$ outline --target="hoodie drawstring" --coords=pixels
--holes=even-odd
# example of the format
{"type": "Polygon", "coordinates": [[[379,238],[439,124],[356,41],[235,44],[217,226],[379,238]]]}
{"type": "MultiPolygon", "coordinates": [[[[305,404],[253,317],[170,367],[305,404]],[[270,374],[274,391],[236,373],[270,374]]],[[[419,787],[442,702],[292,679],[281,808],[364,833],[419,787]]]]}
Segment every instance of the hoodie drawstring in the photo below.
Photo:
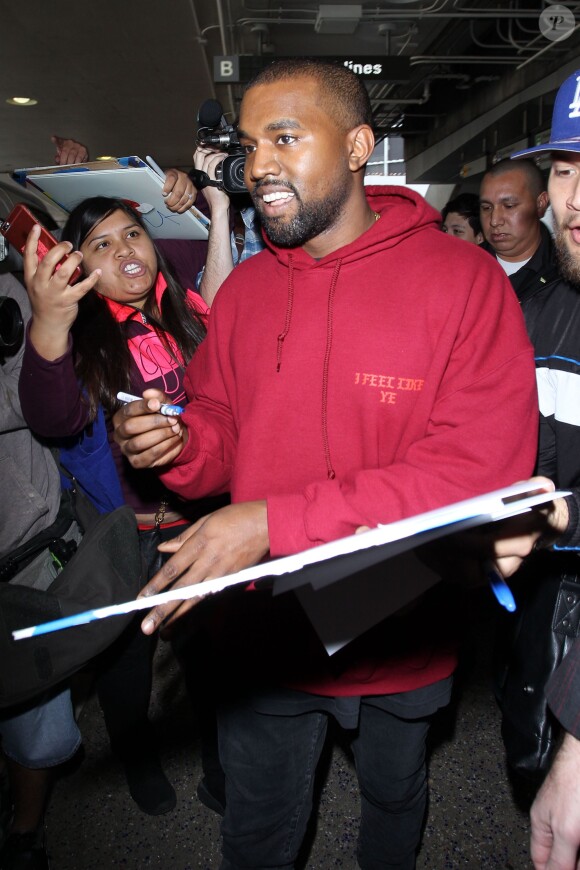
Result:
{"type": "Polygon", "coordinates": [[[294,271],[292,254],[289,254],[288,265],[288,293],[286,314],[284,327],[282,331],[278,336],[277,341],[277,360],[276,371],[279,372],[281,367],[282,351],[283,343],[289,331],[291,322],[294,297],[294,271]]]}
{"type": "Polygon", "coordinates": [[[323,371],[322,392],[322,432],[324,453],[327,469],[327,479],[333,480],[336,476],[331,459],[328,432],[328,373],[332,346],[334,306],[335,291],[342,262],[340,257],[336,262],[333,273],[329,290],[327,310],[327,332],[323,371]]]}
{"type": "MultiPolygon", "coordinates": [[[[343,259],[338,258],[335,264],[328,293],[327,314],[327,325],[326,344],[323,367],[322,390],[322,411],[321,409],[323,447],[328,479],[335,479],[336,475],[332,463],[330,452],[328,430],[328,373],[332,346],[333,330],[334,300],[337,282],[343,259]]],[[[280,372],[282,356],[283,343],[290,330],[294,298],[294,273],[293,258],[290,253],[288,261],[288,297],[284,327],[277,339],[277,358],[276,371],[280,372]]]]}

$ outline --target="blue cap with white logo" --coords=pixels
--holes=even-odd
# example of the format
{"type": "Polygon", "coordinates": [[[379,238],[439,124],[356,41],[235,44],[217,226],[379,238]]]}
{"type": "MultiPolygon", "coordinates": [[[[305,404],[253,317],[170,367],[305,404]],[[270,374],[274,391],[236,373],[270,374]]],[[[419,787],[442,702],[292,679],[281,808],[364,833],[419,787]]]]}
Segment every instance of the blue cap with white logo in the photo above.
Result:
{"type": "Polygon", "coordinates": [[[523,157],[537,153],[549,151],[563,151],[580,152],[580,70],[576,70],[560,87],[555,100],[552,122],[551,134],[549,142],[514,153],[511,158],[523,157]]]}

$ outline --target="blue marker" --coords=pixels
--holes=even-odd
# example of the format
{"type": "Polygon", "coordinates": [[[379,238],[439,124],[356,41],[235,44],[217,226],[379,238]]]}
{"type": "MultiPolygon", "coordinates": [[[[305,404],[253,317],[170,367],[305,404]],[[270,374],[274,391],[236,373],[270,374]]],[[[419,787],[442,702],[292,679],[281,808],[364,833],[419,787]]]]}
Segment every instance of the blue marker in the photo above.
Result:
{"type": "MultiPolygon", "coordinates": [[[[182,414],[184,410],[183,406],[162,403],[158,412],[165,416],[178,416],[182,414]]],[[[133,395],[123,392],[118,392],[116,398],[120,401],[126,404],[135,401],[140,401],[142,397],[133,395]]]]}
{"type": "Polygon", "coordinates": [[[510,612],[516,611],[516,603],[513,595],[508,585],[494,564],[491,560],[487,560],[484,564],[484,570],[492,591],[500,605],[510,612]]]}

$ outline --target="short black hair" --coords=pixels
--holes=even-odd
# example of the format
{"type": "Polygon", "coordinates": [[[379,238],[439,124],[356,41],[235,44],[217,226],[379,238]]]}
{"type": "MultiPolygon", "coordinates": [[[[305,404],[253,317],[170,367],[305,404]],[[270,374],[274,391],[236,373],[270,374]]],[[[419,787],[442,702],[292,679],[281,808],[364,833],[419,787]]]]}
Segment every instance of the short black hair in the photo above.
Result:
{"type": "Polygon", "coordinates": [[[483,177],[497,177],[511,171],[521,171],[525,177],[530,191],[535,199],[547,189],[546,180],[542,172],[535,162],[531,159],[518,159],[504,158],[491,166],[485,173],[483,177]]]}
{"type": "Polygon", "coordinates": [[[475,235],[482,232],[480,217],[480,207],[478,195],[473,193],[462,193],[448,202],[441,211],[443,223],[449,213],[456,213],[467,219],[469,224],[475,235]]]}
{"type": "Polygon", "coordinates": [[[337,123],[345,132],[361,124],[372,126],[372,110],[369,95],[363,82],[348,68],[340,64],[313,58],[290,58],[274,61],[254,77],[246,86],[245,92],[257,85],[270,84],[281,80],[308,77],[315,79],[320,86],[323,108],[326,113],[335,119],[337,123]]]}

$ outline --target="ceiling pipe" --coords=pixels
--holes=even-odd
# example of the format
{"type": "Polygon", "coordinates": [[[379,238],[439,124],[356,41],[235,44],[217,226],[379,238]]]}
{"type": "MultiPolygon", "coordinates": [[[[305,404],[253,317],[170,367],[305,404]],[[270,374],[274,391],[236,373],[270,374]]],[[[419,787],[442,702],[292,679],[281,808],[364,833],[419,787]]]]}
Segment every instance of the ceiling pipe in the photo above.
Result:
{"type": "MultiPolygon", "coordinates": [[[[442,80],[461,81],[466,85],[477,82],[469,74],[436,73],[428,77],[424,84],[423,96],[419,98],[412,98],[402,99],[392,98],[370,97],[372,103],[381,105],[379,106],[390,105],[396,106],[401,105],[422,105],[430,99],[431,93],[431,82],[435,80],[442,80]]],[[[493,77],[479,77],[488,79],[493,77]]]]}
{"type": "Polygon", "coordinates": [[[218,23],[220,34],[222,51],[223,55],[228,55],[228,49],[226,35],[226,31],[221,0],[216,0],[216,6],[218,14],[218,23]]]}
{"type": "Polygon", "coordinates": [[[426,56],[415,56],[410,58],[410,66],[415,66],[421,64],[443,63],[448,64],[512,64],[514,65],[519,63],[519,58],[507,57],[475,56],[426,56]]]}
{"type": "Polygon", "coordinates": [[[371,103],[377,103],[381,105],[392,105],[396,106],[401,105],[422,105],[428,101],[430,97],[430,81],[429,79],[424,82],[423,95],[419,98],[395,99],[389,99],[379,98],[377,99],[371,98],[371,103]]]}
{"type": "Polygon", "coordinates": [[[533,18],[537,19],[539,16],[537,9],[530,10],[520,9],[503,10],[495,9],[482,9],[468,8],[459,5],[459,0],[454,0],[452,7],[460,13],[475,17],[482,12],[486,16],[497,18],[505,17],[520,18],[533,18]]]}
{"type": "MultiPolygon", "coordinates": [[[[226,30],[221,0],[216,0],[216,5],[218,13],[218,18],[221,41],[222,49],[223,56],[228,55],[226,34],[226,30]]],[[[228,96],[229,110],[232,120],[235,119],[236,114],[236,110],[231,83],[226,86],[228,96]]]]}
{"type": "MultiPolygon", "coordinates": [[[[519,71],[528,64],[534,61],[542,55],[547,51],[559,45],[562,40],[557,40],[552,43],[550,43],[539,50],[532,56],[528,58],[515,68],[519,71]]],[[[580,29],[580,24],[577,24],[573,29],[568,36],[570,36],[575,33],[580,29]]]]}
{"type": "Polygon", "coordinates": [[[201,52],[206,76],[212,90],[212,97],[215,97],[215,85],[213,81],[213,72],[211,69],[207,53],[206,42],[200,29],[199,22],[194,5],[193,0],[189,0],[189,4],[197,36],[195,37],[199,43],[202,50],[201,52]]]}
{"type": "MultiPolygon", "coordinates": [[[[505,39],[499,31],[499,22],[496,22],[496,28],[499,38],[503,41],[499,44],[489,43],[487,44],[482,42],[475,34],[475,25],[474,21],[470,21],[470,38],[477,47],[489,50],[505,50],[506,45],[510,45],[517,50],[524,50],[529,47],[526,45],[518,46],[510,35],[509,39],[505,39]]],[[[511,30],[511,20],[509,23],[511,30]]]]}
{"type": "MultiPolygon", "coordinates": [[[[501,19],[533,19],[537,21],[539,16],[538,10],[483,10],[475,8],[469,11],[465,10],[454,12],[439,11],[433,12],[418,10],[412,10],[421,20],[440,19],[496,20],[501,19]]],[[[314,25],[315,15],[313,9],[311,18],[302,18],[280,17],[281,11],[290,14],[295,10],[284,10],[278,9],[278,17],[262,15],[258,17],[245,17],[236,19],[235,26],[250,26],[257,23],[278,24],[295,24],[314,25]]],[[[411,10],[382,10],[366,15],[363,9],[361,23],[378,22],[401,19],[408,20],[411,10]]]]}
{"type": "MultiPolygon", "coordinates": [[[[505,9],[493,8],[482,9],[474,7],[459,6],[459,0],[453,0],[453,11],[449,12],[444,11],[448,0],[438,0],[440,1],[413,9],[393,10],[362,10],[362,20],[380,20],[392,17],[408,17],[410,12],[423,18],[434,17],[460,18],[462,17],[475,18],[479,17],[496,19],[501,18],[538,18],[538,9],[505,9]]],[[[316,15],[316,11],[312,7],[290,9],[279,5],[276,10],[279,15],[302,13],[316,15]]],[[[264,14],[264,9],[252,7],[243,1],[243,8],[250,13],[264,14]]],[[[419,0],[398,0],[399,5],[409,5],[419,0]]],[[[577,2],[567,0],[567,6],[572,7],[580,6],[577,2]]],[[[306,23],[311,23],[311,19],[307,19],[306,23]]],[[[291,19],[295,24],[297,19],[291,19]]],[[[287,19],[284,23],[291,23],[287,19]]]]}

